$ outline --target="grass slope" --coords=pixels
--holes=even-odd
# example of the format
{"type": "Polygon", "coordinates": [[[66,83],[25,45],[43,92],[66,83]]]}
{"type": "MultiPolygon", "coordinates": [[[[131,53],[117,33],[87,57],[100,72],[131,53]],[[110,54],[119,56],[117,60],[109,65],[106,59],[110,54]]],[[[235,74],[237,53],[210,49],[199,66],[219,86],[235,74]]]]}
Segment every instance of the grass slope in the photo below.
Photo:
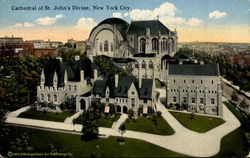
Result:
{"type": "Polygon", "coordinates": [[[149,118],[143,117],[139,117],[134,121],[131,119],[127,119],[125,123],[126,129],[129,130],[139,131],[142,132],[155,134],[162,135],[170,135],[174,134],[174,131],[170,125],[165,121],[163,117],[157,117],[157,124],[156,124],[151,120],[149,118]]]}
{"type": "Polygon", "coordinates": [[[194,115],[193,119],[191,116],[191,114],[186,113],[174,112],[170,112],[182,125],[189,129],[200,133],[204,133],[224,123],[225,121],[223,119],[212,117],[198,115],[194,115]]]}

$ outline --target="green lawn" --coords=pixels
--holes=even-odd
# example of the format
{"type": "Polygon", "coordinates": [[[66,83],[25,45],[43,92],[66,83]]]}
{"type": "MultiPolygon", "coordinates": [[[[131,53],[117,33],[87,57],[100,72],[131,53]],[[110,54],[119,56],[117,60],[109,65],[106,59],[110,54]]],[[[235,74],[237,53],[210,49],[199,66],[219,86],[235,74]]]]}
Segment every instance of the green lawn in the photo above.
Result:
{"type": "Polygon", "coordinates": [[[40,111],[33,111],[31,110],[20,114],[18,117],[25,118],[37,119],[42,120],[55,121],[60,122],[64,122],[65,119],[70,116],[74,114],[68,111],[64,111],[61,113],[44,112],[40,111]]]}
{"type": "Polygon", "coordinates": [[[117,140],[121,137],[100,138],[95,140],[85,142],[81,140],[81,136],[69,134],[52,132],[39,130],[22,128],[12,127],[12,131],[18,131],[18,133],[12,132],[15,134],[27,132],[30,136],[32,138],[31,143],[34,148],[33,152],[47,152],[51,151],[50,146],[52,144],[58,148],[63,149],[64,152],[72,153],[72,157],[76,158],[87,157],[92,157],[93,153],[97,156],[102,157],[186,157],[185,155],[174,152],[155,145],[147,142],[135,139],[124,138],[125,143],[121,143],[117,140]]]}
{"type": "Polygon", "coordinates": [[[191,114],[186,113],[174,112],[170,112],[182,125],[189,129],[200,133],[204,133],[224,123],[225,121],[223,119],[212,117],[198,115],[194,115],[193,119],[191,118],[191,114]]]}
{"type": "Polygon", "coordinates": [[[126,129],[128,130],[141,131],[139,132],[151,133],[161,135],[170,135],[174,134],[174,131],[170,125],[161,117],[157,117],[157,124],[156,124],[151,120],[149,118],[143,117],[139,117],[134,121],[131,119],[127,119],[125,123],[126,129]]]}
{"type": "MultiPolygon", "coordinates": [[[[114,116],[110,117],[101,116],[101,118],[97,120],[97,125],[100,127],[106,127],[111,128],[113,123],[119,119],[120,115],[121,114],[115,114],[114,116]]],[[[74,124],[82,124],[83,122],[83,117],[81,116],[79,117],[78,118],[74,120],[74,124]]]]}
{"type": "Polygon", "coordinates": [[[224,157],[228,156],[233,157],[245,157],[247,156],[249,152],[248,151],[248,145],[246,137],[245,138],[244,132],[240,129],[242,128],[239,128],[235,130],[222,138],[220,151],[219,152],[215,157],[224,157]]]}

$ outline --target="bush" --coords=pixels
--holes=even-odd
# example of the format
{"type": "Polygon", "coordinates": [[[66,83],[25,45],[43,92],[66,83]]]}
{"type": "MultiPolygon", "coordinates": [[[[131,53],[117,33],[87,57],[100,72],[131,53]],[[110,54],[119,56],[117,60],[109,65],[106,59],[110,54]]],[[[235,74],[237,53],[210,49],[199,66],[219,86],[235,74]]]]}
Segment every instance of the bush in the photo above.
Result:
{"type": "Polygon", "coordinates": [[[156,111],[157,117],[161,117],[162,116],[162,112],[161,111],[157,111],[157,113],[156,111]]]}

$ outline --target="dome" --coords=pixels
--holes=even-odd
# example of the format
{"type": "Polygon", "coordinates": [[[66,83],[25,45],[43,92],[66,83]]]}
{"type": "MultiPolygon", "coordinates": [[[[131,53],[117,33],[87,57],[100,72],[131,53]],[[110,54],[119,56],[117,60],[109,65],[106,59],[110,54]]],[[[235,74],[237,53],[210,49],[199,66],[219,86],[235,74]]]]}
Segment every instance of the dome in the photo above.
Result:
{"type": "Polygon", "coordinates": [[[121,19],[117,18],[110,18],[106,19],[101,22],[95,27],[93,28],[90,34],[91,37],[92,32],[99,26],[104,24],[108,24],[116,26],[116,27],[120,32],[123,36],[124,37],[125,37],[127,29],[129,25],[127,22],[121,19]]]}

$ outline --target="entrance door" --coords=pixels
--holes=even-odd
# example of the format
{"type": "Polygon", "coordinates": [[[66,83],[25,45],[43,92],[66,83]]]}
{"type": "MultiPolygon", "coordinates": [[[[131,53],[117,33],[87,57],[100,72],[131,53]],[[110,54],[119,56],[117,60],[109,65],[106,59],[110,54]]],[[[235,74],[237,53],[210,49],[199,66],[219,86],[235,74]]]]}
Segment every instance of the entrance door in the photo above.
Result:
{"type": "Polygon", "coordinates": [[[86,109],[86,101],[83,99],[81,99],[80,102],[80,109],[85,111],[86,109]]]}
{"type": "Polygon", "coordinates": [[[127,107],[125,106],[123,106],[123,113],[127,113],[127,107]]]}
{"type": "Polygon", "coordinates": [[[117,107],[117,112],[121,113],[119,112],[121,112],[121,108],[118,104],[117,107]]]}

